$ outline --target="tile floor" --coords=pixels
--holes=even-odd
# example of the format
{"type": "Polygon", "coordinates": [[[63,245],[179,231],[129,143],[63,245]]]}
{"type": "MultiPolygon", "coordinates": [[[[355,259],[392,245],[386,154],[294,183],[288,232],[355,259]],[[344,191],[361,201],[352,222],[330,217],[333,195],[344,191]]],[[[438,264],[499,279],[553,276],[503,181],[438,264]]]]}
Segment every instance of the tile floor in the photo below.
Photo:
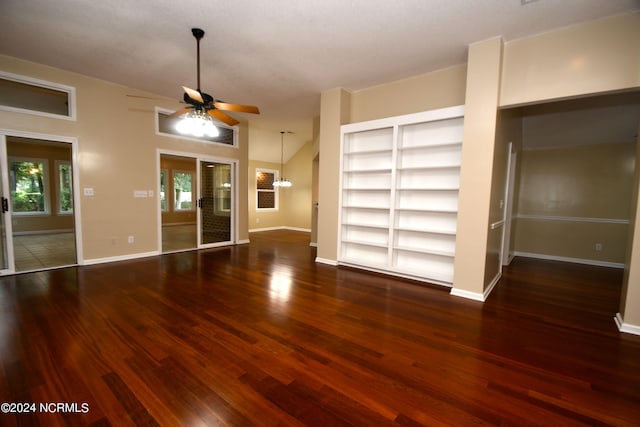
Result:
{"type": "MultiPolygon", "coordinates": [[[[74,232],[64,233],[36,234],[32,235],[13,235],[15,265],[15,271],[20,272],[44,269],[77,264],[74,232]]],[[[197,244],[196,225],[165,226],[162,230],[162,252],[168,252],[177,251],[196,248],[197,244]]]]}
{"type": "Polygon", "coordinates": [[[162,226],[162,252],[170,252],[196,248],[197,246],[197,232],[195,224],[188,224],[184,225],[180,225],[162,226]]]}
{"type": "Polygon", "coordinates": [[[76,255],[75,234],[71,232],[67,233],[59,233],[24,235],[14,235],[13,240],[15,263],[15,269],[19,272],[44,269],[77,264],[76,255]]]}

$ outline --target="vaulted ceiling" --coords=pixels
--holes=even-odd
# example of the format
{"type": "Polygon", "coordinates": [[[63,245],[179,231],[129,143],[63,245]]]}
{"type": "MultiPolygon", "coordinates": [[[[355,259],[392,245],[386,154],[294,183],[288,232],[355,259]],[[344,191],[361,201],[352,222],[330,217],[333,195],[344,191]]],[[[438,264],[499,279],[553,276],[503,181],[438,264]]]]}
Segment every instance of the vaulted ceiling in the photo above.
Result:
{"type": "Polygon", "coordinates": [[[101,0],[1,0],[0,5],[0,53],[106,80],[167,97],[181,99],[181,85],[196,87],[195,44],[190,28],[202,27],[207,33],[201,43],[202,90],[228,102],[258,105],[262,112],[256,124],[267,129],[294,131],[301,140],[310,136],[310,120],[319,114],[320,92],[336,87],[357,90],[466,62],[468,43],[500,35],[507,41],[603,17],[640,9],[640,0],[316,0],[294,1],[235,0],[231,2],[216,0],[101,0]]]}

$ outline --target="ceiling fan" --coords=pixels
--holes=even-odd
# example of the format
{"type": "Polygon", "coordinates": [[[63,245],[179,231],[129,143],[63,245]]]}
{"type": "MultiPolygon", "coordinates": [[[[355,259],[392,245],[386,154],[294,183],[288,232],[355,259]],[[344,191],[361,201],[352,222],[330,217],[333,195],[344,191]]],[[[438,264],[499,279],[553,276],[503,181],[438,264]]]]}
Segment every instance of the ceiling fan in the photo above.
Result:
{"type": "Polygon", "coordinates": [[[246,105],[227,103],[216,99],[210,95],[201,91],[200,86],[200,41],[203,37],[205,33],[201,28],[192,28],[192,33],[197,42],[197,88],[196,90],[183,86],[184,93],[183,98],[185,103],[189,104],[189,106],[181,109],[170,115],[170,117],[176,117],[190,112],[194,112],[202,115],[206,114],[228,125],[233,126],[240,122],[222,111],[228,111],[259,114],[258,107],[246,105]]]}

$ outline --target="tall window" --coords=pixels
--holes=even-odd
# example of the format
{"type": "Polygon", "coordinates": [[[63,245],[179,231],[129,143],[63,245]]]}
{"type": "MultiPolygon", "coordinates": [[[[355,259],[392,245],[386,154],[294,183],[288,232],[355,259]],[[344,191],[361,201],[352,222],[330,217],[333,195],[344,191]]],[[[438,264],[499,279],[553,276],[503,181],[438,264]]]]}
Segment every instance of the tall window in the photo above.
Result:
{"type": "Polygon", "coordinates": [[[71,214],[73,211],[73,197],[72,174],[72,168],[70,162],[56,161],[57,177],[58,213],[63,214],[71,214]]]}
{"type": "Polygon", "coordinates": [[[175,194],[174,201],[174,211],[189,210],[194,210],[193,201],[192,187],[193,175],[191,172],[179,172],[177,171],[173,173],[173,186],[175,194]]]}
{"type": "Polygon", "coordinates": [[[10,164],[10,179],[12,206],[12,212],[17,215],[44,214],[49,214],[47,187],[47,161],[42,159],[11,159],[10,164]]]}
{"type": "Polygon", "coordinates": [[[256,169],[256,210],[274,210],[278,209],[278,194],[276,190],[273,186],[273,182],[278,178],[278,171],[274,170],[260,169],[256,169]]]}

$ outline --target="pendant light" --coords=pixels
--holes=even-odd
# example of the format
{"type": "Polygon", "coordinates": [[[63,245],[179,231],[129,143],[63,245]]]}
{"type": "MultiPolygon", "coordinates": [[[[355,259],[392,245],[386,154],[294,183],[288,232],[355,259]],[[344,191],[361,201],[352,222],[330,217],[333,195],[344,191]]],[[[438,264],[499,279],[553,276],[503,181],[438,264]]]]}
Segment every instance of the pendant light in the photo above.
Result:
{"type": "Polygon", "coordinates": [[[274,181],[273,184],[274,187],[291,187],[292,183],[284,177],[284,165],[283,161],[284,143],[284,131],[281,131],[281,164],[280,171],[281,175],[278,180],[274,181]]]}

